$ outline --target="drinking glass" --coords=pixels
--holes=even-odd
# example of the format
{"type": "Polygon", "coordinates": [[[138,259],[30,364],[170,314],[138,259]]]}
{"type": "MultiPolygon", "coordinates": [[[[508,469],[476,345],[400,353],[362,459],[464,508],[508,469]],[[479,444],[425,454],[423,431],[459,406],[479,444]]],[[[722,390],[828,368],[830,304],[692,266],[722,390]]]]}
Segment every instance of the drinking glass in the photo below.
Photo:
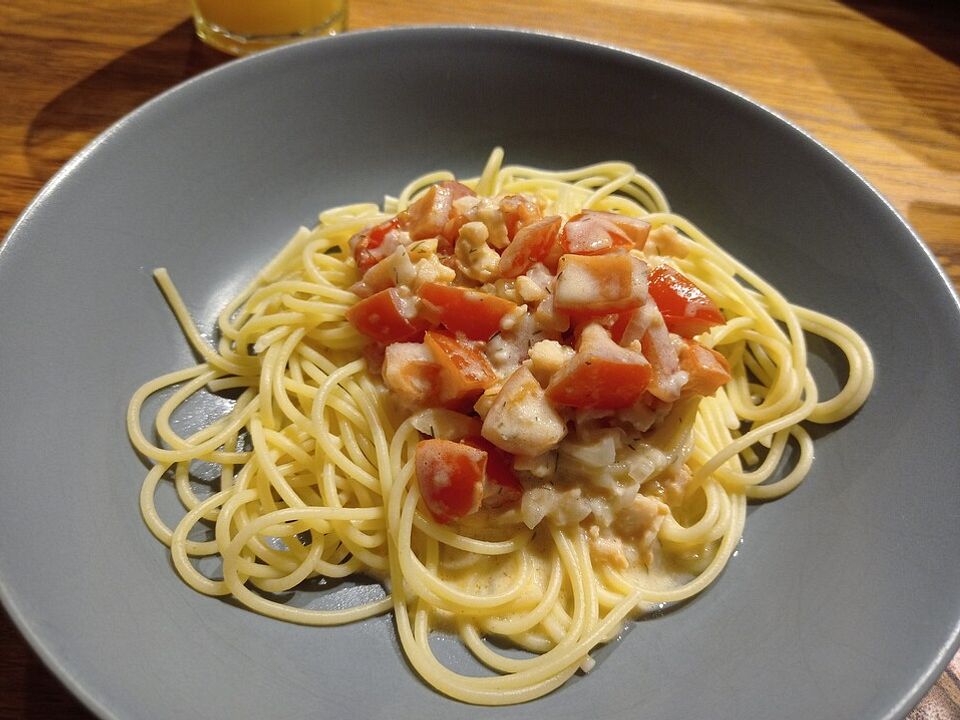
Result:
{"type": "Polygon", "coordinates": [[[335,34],[346,29],[348,0],[192,0],[194,20],[197,35],[205,42],[222,51],[235,55],[241,55],[285,43],[310,37],[335,34]]]}

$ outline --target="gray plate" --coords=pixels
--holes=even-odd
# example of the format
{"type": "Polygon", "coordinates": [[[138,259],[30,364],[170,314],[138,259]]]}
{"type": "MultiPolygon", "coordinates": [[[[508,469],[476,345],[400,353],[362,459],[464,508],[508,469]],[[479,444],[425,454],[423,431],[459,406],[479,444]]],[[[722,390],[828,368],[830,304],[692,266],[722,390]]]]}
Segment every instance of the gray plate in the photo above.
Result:
{"type": "Polygon", "coordinates": [[[163,95],[115,125],[59,173],[22,217],[0,252],[0,587],[6,607],[36,649],[82,701],[106,718],[548,717],[553,718],[892,718],[906,713],[936,677],[957,645],[960,610],[960,498],[956,481],[960,460],[960,316],[957,301],[931,257],[889,205],[841,161],[792,126],[737,94],[656,61],[593,44],[509,31],[431,28],[359,33],[287,48],[221,67],[163,95]],[[452,702],[427,688],[404,661],[389,617],[342,628],[310,629],[263,618],[185,587],[139,518],[136,499],[145,468],[127,442],[122,419],[129,394],[144,380],[193,360],[149,273],[166,265],[205,330],[218,309],[299,224],[312,224],[317,209],[394,193],[413,175],[438,167],[476,175],[493,145],[505,145],[509,161],[561,168],[609,158],[629,159],[661,182],[674,205],[800,303],[835,314],[859,329],[875,351],[878,370],[875,392],[858,416],[818,437],[816,466],[800,490],[750,513],[742,547],[713,588],[672,613],[637,624],[602,652],[596,671],[531,704],[489,712],[452,702]]]}

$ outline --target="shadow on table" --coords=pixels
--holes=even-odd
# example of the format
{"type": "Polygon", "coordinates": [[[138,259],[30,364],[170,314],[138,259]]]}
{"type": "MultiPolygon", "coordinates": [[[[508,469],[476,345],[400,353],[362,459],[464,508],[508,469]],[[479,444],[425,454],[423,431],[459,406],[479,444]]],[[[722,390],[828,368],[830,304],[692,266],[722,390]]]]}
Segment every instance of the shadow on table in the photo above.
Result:
{"type": "MultiPolygon", "coordinates": [[[[909,3],[896,0],[845,0],[844,4],[868,18],[893,30],[958,68],[952,77],[960,79],[960,5],[956,0],[909,3]]],[[[956,107],[960,93],[960,80],[947,87],[917,87],[903,71],[903,65],[898,66],[895,58],[891,58],[879,67],[889,82],[913,103],[913,108],[921,110],[927,123],[924,156],[933,166],[952,171],[960,171],[960,161],[949,159],[950,155],[936,142],[943,139],[948,146],[952,137],[960,137],[960,127],[956,107]]],[[[960,235],[960,204],[921,200],[911,203],[907,209],[907,219],[931,248],[955,285],[960,287],[960,252],[955,242],[960,235]]],[[[895,139],[909,137],[918,129],[904,127],[895,139]]],[[[861,111],[868,121],[870,116],[861,111]]]]}
{"type": "Polygon", "coordinates": [[[956,111],[956,101],[960,94],[960,40],[960,8],[956,1],[907,3],[895,1],[846,0],[844,4],[869,20],[895,31],[903,40],[888,36],[878,48],[878,37],[867,24],[852,29],[851,23],[838,18],[822,18],[820,22],[810,23],[806,31],[819,34],[816,43],[794,42],[797,48],[809,53],[809,47],[821,46],[824,40],[838,48],[840,52],[814,53],[810,57],[821,68],[822,76],[865,122],[903,150],[931,167],[950,172],[960,171],[960,156],[953,150],[960,135],[960,120],[956,111]],[[899,103],[879,102],[871,87],[889,87],[900,99],[899,103]]]}
{"type": "Polygon", "coordinates": [[[43,664],[16,629],[4,610],[0,608],[0,697],[0,717],[28,720],[94,720],[94,716],[79,702],[43,664]]]}
{"type": "Polygon", "coordinates": [[[233,58],[204,45],[195,35],[192,21],[184,21],[148,43],[132,49],[62,92],[43,107],[30,124],[26,140],[26,153],[34,176],[44,181],[60,168],[80,147],[114,122],[145,102],[178,83],[233,58]]]}
{"type": "Polygon", "coordinates": [[[876,0],[844,0],[844,4],[862,14],[912,39],[938,55],[956,65],[960,64],[960,7],[955,0],[927,0],[923,2],[904,2],[900,0],[888,0],[880,2],[876,0]]]}

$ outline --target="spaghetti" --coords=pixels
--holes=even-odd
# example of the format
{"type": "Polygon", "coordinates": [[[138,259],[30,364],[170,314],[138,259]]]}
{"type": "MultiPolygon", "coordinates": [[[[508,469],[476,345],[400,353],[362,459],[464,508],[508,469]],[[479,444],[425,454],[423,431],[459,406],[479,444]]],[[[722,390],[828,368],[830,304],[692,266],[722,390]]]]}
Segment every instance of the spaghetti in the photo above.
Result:
{"type": "MultiPolygon", "coordinates": [[[[652,606],[683,600],[703,590],[719,575],[742,536],[747,500],[779,498],[801,482],[813,460],[813,443],[802,422],[831,423],[849,416],[864,403],[874,378],[870,351],[855,332],[834,318],[794,305],[670,207],[657,185],[625,162],[607,162],[561,173],[504,164],[497,148],[479,177],[462,182],[467,199],[452,198],[474,228],[453,227],[446,259],[435,241],[370,243],[371,228],[409,232],[411,208],[453,176],[443,172],[422,176],[380,207],[362,203],[322,212],[316,229],[301,229],[219,317],[216,348],[202,339],[165,269],[154,275],[202,363],[144,383],[130,400],[127,419],[131,441],[153,464],[142,486],[141,510],[149,530],[170,548],[175,568],[189,585],[207,595],[232,597],[259,613],[296,623],[331,626],[393,611],[404,653],[425,682],[458,701],[489,705],[516,703],[542,696],[591,665],[590,650],[616,636],[627,619],[652,606]],[[503,198],[527,199],[539,218],[561,217],[573,245],[573,218],[639,219],[624,232],[636,245],[608,256],[689,278],[723,314],[688,341],[671,334],[673,346],[720,359],[730,381],[693,395],[680,395],[693,379],[686,371],[654,397],[648,386],[630,407],[599,413],[596,389],[588,402],[561,382],[571,371],[549,366],[559,351],[568,365],[576,355],[561,339],[577,334],[580,346],[613,342],[616,319],[640,309],[620,303],[604,326],[601,304],[579,325],[526,339],[521,356],[496,367],[482,394],[447,396],[446,407],[418,408],[416,396],[398,404],[396,381],[387,376],[392,353],[422,353],[413,342],[394,342],[357,318],[358,299],[389,290],[370,286],[372,269],[398,252],[416,271],[406,282],[448,288],[450,269],[479,291],[524,309],[501,317],[497,343],[518,333],[515,322],[540,311],[538,331],[556,317],[561,279],[527,266],[508,283],[471,264],[475,247],[501,270],[519,233],[539,220],[525,217],[512,228],[503,198]],[[559,408],[561,438],[533,451],[523,445],[508,453],[522,494],[475,497],[465,513],[435,502],[420,449],[430,441],[490,464],[510,434],[487,429],[496,398],[526,368],[559,408]],[[363,574],[377,578],[389,592],[367,603],[331,611],[301,608],[271,599],[313,578],[344,578],[363,574]],[[805,332],[820,336],[840,348],[849,366],[848,379],[836,396],[822,401],[807,364],[805,332]],[[176,410],[204,391],[233,398],[230,410],[186,438],[174,430],[176,410]],[[467,676],[444,666],[430,648],[432,632],[453,632],[491,673],[467,676]],[[157,488],[170,478],[186,512],[172,528],[162,520],[155,504],[157,488]],[[197,493],[190,477],[200,464],[217,468],[217,489],[206,496],[197,493]],[[164,396],[152,424],[159,442],[149,441],[140,424],[143,406],[154,393],[164,396]],[[201,572],[196,558],[220,558],[222,578],[201,572]],[[529,654],[501,653],[486,638],[503,637],[529,654]],[[487,444],[468,447],[463,438],[482,422],[487,444]],[[195,539],[205,526],[212,537],[195,539]]],[[[436,330],[433,343],[460,341],[493,355],[494,348],[436,330]]],[[[570,276],[591,265],[579,257],[565,261],[570,276]]],[[[633,345],[636,355],[651,355],[646,334],[633,345]]],[[[400,301],[400,319],[415,317],[400,301]]],[[[450,476],[441,474],[440,489],[449,488],[450,476]]]]}

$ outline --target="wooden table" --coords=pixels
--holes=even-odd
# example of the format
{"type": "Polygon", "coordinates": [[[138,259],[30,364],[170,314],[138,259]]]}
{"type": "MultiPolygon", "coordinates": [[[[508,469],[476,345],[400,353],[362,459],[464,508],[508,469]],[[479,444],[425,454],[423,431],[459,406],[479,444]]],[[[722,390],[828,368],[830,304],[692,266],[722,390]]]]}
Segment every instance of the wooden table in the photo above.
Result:
{"type": "MultiPolygon", "coordinates": [[[[504,25],[548,30],[591,38],[637,50],[699,72],[739,90],[796,122],[840,155],[881,191],[924,239],[960,290],[960,16],[953,3],[769,0],[655,2],[651,0],[419,0],[352,0],[350,28],[423,23],[504,25]]],[[[0,15],[0,236],[5,236],[12,223],[48,179],[96,134],[149,98],[191,76],[230,59],[196,41],[185,0],[4,0],[0,15]]],[[[91,717],[38,660],[0,610],[0,718],[80,718],[91,717]]],[[[960,719],[960,655],[910,718],[960,719]]]]}

